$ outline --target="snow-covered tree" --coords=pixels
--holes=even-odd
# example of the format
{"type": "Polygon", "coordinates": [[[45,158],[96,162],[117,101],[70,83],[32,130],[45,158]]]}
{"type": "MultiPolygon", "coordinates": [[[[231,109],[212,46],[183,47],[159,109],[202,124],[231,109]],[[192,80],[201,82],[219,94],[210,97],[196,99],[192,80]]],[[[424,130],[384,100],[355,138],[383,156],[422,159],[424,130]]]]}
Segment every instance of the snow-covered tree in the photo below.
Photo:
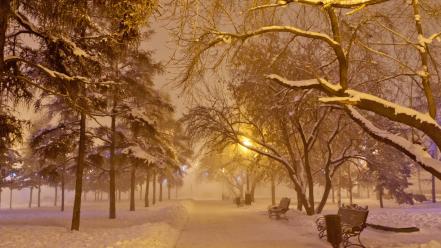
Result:
{"type": "Polygon", "coordinates": [[[386,191],[400,204],[406,203],[407,204],[413,204],[413,195],[405,191],[407,187],[411,185],[408,179],[410,178],[411,168],[409,159],[400,155],[393,147],[388,147],[380,143],[379,144],[371,145],[366,150],[367,165],[369,169],[366,175],[375,180],[376,186],[375,184],[376,190],[379,196],[380,206],[383,207],[383,196],[386,191]]]}
{"type": "Polygon", "coordinates": [[[106,77],[106,72],[112,71],[114,58],[110,52],[124,50],[124,45],[137,43],[141,34],[141,29],[146,23],[157,5],[156,1],[145,0],[127,1],[25,1],[12,1],[8,0],[0,2],[0,55],[0,73],[2,90],[23,97],[35,94],[37,88],[41,92],[61,98],[67,106],[78,113],[80,130],[79,139],[76,192],[72,225],[73,230],[79,230],[82,181],[85,154],[86,118],[101,115],[111,115],[97,110],[103,89],[116,84],[111,78],[106,77]],[[29,40],[34,44],[29,47],[29,40]]]}
{"type": "MultiPolygon", "coordinates": [[[[196,0],[188,4],[177,0],[177,6],[182,8],[182,24],[178,32],[179,42],[185,49],[186,59],[180,60],[187,66],[182,81],[188,86],[202,78],[207,69],[229,63],[243,46],[252,40],[265,38],[272,35],[287,38],[286,47],[296,50],[308,49],[310,59],[296,62],[309,74],[301,78],[293,78],[285,73],[277,73],[268,74],[266,83],[276,82],[289,89],[307,90],[311,89],[323,93],[320,102],[328,104],[338,104],[372,136],[400,150],[416,162],[425,170],[441,179],[440,162],[425,151],[425,147],[406,135],[411,132],[392,133],[388,131],[388,126],[406,126],[407,130],[414,129],[420,137],[432,140],[439,148],[441,144],[441,129],[437,120],[438,92],[435,87],[438,83],[439,43],[440,30],[437,24],[439,16],[439,6],[436,1],[389,1],[366,0],[344,1],[335,0],[327,1],[312,0],[298,1],[242,1],[238,3],[228,0],[218,0],[205,5],[196,0]],[[413,100],[418,97],[424,98],[424,105],[414,105],[413,100]],[[389,120],[388,125],[381,127],[379,120],[385,118],[389,120]],[[308,48],[308,44],[313,44],[314,49],[308,48]]],[[[274,56],[268,60],[269,64],[278,57],[274,56]]],[[[279,54],[285,53],[283,46],[279,54]]]]}

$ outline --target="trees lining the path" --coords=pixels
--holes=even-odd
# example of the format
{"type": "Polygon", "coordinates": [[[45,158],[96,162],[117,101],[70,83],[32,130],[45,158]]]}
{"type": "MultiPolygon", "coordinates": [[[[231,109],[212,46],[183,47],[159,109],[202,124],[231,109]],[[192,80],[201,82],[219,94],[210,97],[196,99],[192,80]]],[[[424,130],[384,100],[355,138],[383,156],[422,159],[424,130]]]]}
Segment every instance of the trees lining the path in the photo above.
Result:
{"type": "MultiPolygon", "coordinates": [[[[281,57],[289,49],[300,52],[307,50],[308,57],[298,63],[307,75],[295,77],[289,73],[298,69],[292,67],[280,72],[268,72],[265,80],[260,81],[268,84],[275,82],[288,89],[321,92],[320,103],[339,105],[371,136],[396,148],[411,158],[424,169],[436,177],[441,178],[440,162],[426,151],[431,141],[439,148],[441,144],[441,130],[438,120],[438,102],[439,92],[436,87],[439,83],[439,42],[440,30],[436,24],[439,20],[439,3],[435,1],[401,1],[397,0],[339,1],[242,1],[238,3],[227,0],[219,0],[209,4],[194,0],[190,6],[182,2],[178,6],[187,14],[180,18],[188,24],[175,32],[186,55],[178,62],[185,67],[181,81],[188,87],[204,79],[211,69],[230,68],[236,66],[233,62],[242,49],[255,40],[266,41],[273,35],[284,39],[284,46],[279,46],[279,53],[281,57]],[[399,133],[393,133],[388,130],[389,125],[406,127],[399,133]],[[314,44],[313,48],[307,45],[314,44]]],[[[266,59],[269,68],[279,56],[274,55],[266,59]]],[[[299,59],[293,55],[292,60],[299,59]]]]}

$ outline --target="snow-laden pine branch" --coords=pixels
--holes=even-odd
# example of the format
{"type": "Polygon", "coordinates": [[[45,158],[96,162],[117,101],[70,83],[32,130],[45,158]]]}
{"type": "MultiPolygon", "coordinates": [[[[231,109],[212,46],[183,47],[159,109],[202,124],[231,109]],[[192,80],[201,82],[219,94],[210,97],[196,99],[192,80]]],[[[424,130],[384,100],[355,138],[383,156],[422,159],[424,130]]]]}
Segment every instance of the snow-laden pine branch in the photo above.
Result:
{"type": "Polygon", "coordinates": [[[69,50],[70,54],[82,58],[99,63],[99,62],[95,57],[90,55],[84,50],[77,46],[76,43],[64,36],[58,36],[50,34],[40,31],[38,27],[37,27],[24,15],[17,11],[18,12],[12,12],[15,19],[26,29],[33,34],[45,40],[50,43],[55,44],[62,43],[65,48],[69,50]]]}
{"type": "Polygon", "coordinates": [[[85,84],[89,84],[110,85],[118,85],[121,84],[113,81],[106,80],[108,81],[100,81],[96,82],[87,77],[75,75],[74,76],[70,76],[64,73],[57,71],[51,69],[41,64],[33,62],[17,56],[6,56],[4,60],[6,64],[8,63],[17,62],[21,62],[29,66],[39,70],[41,72],[48,77],[66,82],[81,82],[85,84]]]}

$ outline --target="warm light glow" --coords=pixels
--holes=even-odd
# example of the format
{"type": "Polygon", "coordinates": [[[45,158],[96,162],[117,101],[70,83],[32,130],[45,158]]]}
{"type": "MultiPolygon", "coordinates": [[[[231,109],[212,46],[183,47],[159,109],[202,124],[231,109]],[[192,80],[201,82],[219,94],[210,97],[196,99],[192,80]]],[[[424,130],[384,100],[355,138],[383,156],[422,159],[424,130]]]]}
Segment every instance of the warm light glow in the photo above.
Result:
{"type": "Polygon", "coordinates": [[[244,139],[243,144],[247,147],[251,147],[252,146],[252,142],[248,139],[244,139]]]}
{"type": "Polygon", "coordinates": [[[248,148],[252,146],[252,144],[251,140],[250,140],[247,138],[243,138],[241,143],[240,144],[243,151],[246,152],[248,151],[248,148]]]}

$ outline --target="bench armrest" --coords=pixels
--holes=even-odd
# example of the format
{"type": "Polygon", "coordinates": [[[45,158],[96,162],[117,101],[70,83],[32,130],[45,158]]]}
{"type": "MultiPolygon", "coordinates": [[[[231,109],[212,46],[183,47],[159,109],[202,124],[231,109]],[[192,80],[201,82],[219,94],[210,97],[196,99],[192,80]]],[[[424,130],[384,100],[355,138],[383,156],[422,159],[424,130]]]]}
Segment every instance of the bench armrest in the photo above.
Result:
{"type": "Polygon", "coordinates": [[[318,226],[319,223],[324,223],[325,221],[325,217],[323,216],[318,217],[316,220],[315,218],[315,222],[318,226]]]}

